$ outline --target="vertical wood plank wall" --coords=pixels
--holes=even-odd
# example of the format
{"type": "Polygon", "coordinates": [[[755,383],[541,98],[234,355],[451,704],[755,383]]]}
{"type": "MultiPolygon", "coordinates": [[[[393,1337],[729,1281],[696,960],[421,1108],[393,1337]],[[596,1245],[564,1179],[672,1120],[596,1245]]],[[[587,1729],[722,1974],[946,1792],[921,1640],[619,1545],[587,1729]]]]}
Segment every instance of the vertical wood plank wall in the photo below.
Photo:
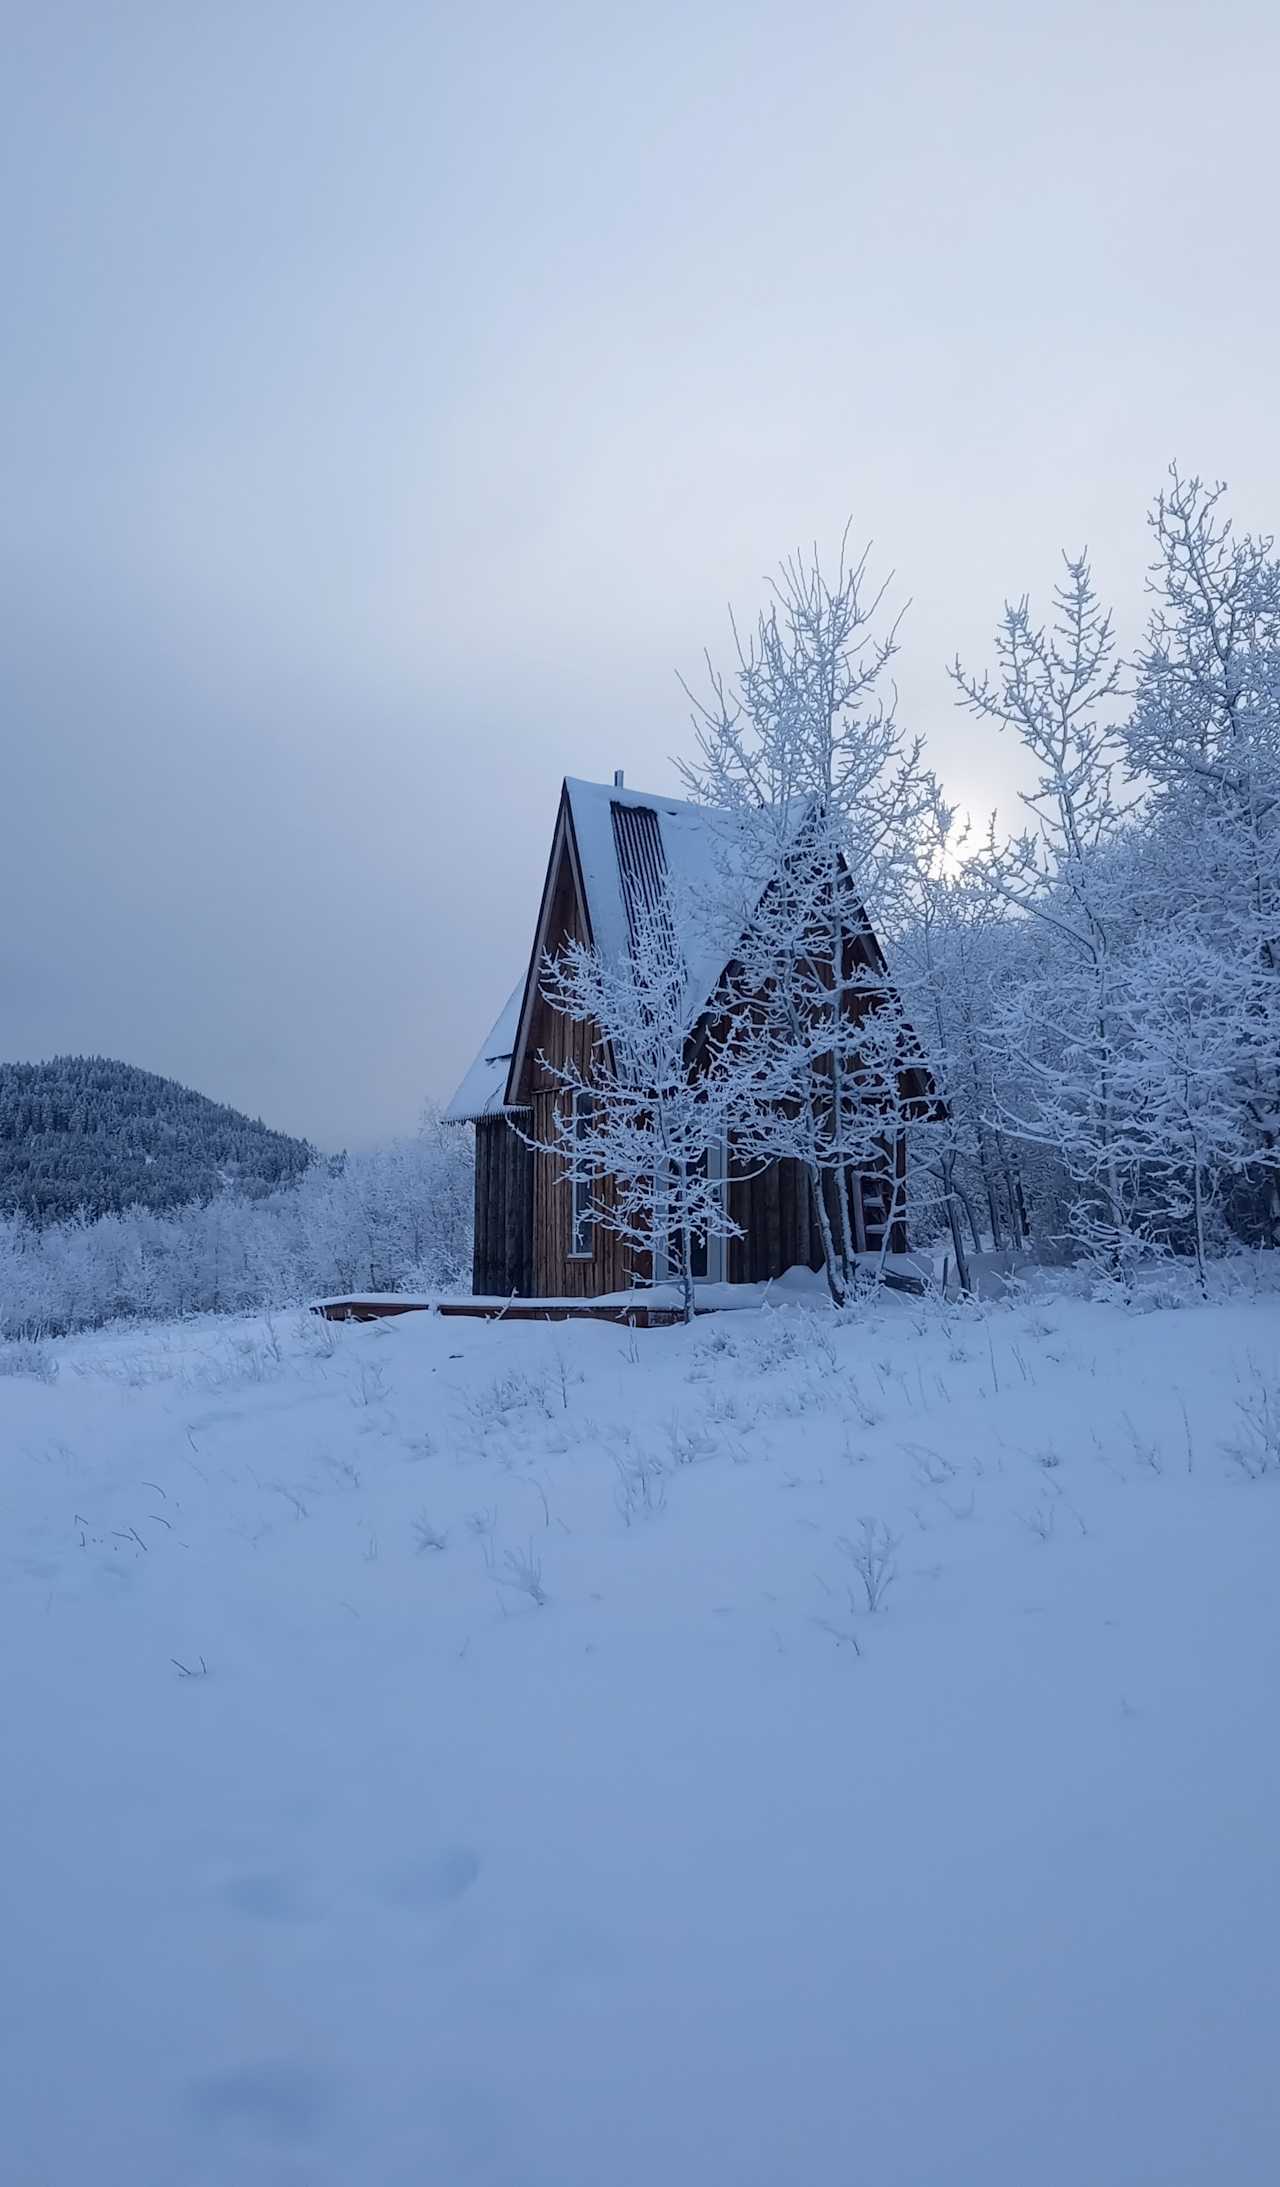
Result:
{"type": "Polygon", "coordinates": [[[475,1127],[475,1188],[473,1264],[473,1293],[478,1296],[533,1295],[534,1154],[502,1116],[480,1120],[475,1127]]]}
{"type": "MultiPolygon", "coordinates": [[[[757,1174],[731,1176],[729,1209],[747,1235],[729,1242],[729,1281],[758,1282],[779,1278],[789,1267],[806,1266],[816,1270],[822,1267],[821,1233],[814,1214],[811,1189],[803,1164],[790,1159],[778,1161],[757,1174]]],[[[882,1239],[887,1180],[864,1176],[858,1180],[859,1199],[851,1208],[855,1241],[860,1250],[878,1251],[882,1239]]],[[[838,1243],[840,1232],[835,1179],[827,1178],[825,1195],[828,1217],[838,1243]]],[[[890,1250],[906,1252],[906,1223],[900,1218],[892,1225],[890,1250]]],[[[899,1176],[905,1176],[905,1141],[897,1139],[896,1159],[899,1176]]]]}
{"type": "MultiPolygon", "coordinates": [[[[618,1238],[596,1224],[590,1227],[591,1256],[572,1255],[573,1195],[559,1157],[539,1152],[533,1156],[533,1288],[538,1296],[595,1297],[627,1287],[631,1275],[626,1249],[618,1238]]],[[[534,1057],[531,1080],[534,1137],[545,1141],[552,1138],[556,1108],[568,1102],[551,1069],[536,1059],[544,1055],[558,1069],[573,1064],[589,1079],[596,1032],[592,1026],[571,1021],[539,1000],[535,1013],[530,1046],[534,1057]]],[[[554,883],[547,938],[547,946],[554,954],[568,939],[589,939],[577,900],[570,863],[566,855],[554,883]]],[[[598,1195],[607,1197],[608,1183],[602,1180],[598,1195]]]]}

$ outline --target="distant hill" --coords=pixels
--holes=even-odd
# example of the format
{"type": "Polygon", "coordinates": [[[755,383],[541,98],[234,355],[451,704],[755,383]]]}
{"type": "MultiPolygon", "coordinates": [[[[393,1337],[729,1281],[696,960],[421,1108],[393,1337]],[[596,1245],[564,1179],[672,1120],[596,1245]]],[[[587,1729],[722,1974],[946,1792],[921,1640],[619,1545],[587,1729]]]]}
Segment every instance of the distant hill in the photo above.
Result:
{"type": "Polygon", "coordinates": [[[156,1211],[211,1197],[227,1187],[256,1197],[299,1175],[315,1157],[307,1143],[268,1129],[264,1124],[164,1077],[101,1057],[65,1056],[38,1063],[0,1063],[0,1213],[21,1213],[42,1224],[84,1211],[90,1217],[140,1204],[156,1211]]]}

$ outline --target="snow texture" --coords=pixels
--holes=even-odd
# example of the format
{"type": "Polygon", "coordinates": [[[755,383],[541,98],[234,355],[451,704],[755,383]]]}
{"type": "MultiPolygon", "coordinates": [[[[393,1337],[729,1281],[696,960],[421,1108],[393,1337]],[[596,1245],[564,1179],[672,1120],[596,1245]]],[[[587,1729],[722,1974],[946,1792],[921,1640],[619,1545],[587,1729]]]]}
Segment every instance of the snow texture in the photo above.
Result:
{"type": "Polygon", "coordinates": [[[318,1319],[189,1323],[26,1346],[0,1378],[0,1697],[4,2179],[15,2187],[423,2187],[772,2187],[871,2180],[893,2187],[1268,2187],[1280,2173],[1274,1820],[1280,1798],[1274,1574],[1280,1549],[1280,1411],[1274,1298],[1137,1314],[1048,1291],[962,1310],[890,1296],[847,1318],[799,1300],[645,1335],[606,1325],[485,1324],[421,1315],[338,1329],[318,1319]]]}

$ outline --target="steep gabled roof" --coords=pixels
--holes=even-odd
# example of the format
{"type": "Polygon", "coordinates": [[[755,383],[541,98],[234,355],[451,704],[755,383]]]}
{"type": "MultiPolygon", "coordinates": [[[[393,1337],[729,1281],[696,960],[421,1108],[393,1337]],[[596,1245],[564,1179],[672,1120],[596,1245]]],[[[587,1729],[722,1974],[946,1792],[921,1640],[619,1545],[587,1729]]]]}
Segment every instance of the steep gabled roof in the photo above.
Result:
{"type": "MultiPolygon", "coordinates": [[[[567,859],[589,941],[607,958],[627,955],[639,913],[660,910],[671,914],[684,971],[685,1001],[690,1031],[702,1015],[756,905],[763,885],[753,880],[751,869],[759,853],[743,823],[731,813],[673,797],[565,778],[515,1039],[506,1099],[513,1102],[522,1083],[539,990],[539,972],[548,943],[553,896],[564,863],[567,859]]],[[[797,827],[810,807],[797,801],[797,827]]]]}
{"type": "MultiPolygon", "coordinates": [[[[670,912],[683,968],[689,1031],[696,1029],[755,912],[777,858],[768,856],[768,843],[739,815],[676,798],[567,777],[563,784],[547,872],[527,970],[445,1113],[448,1121],[473,1121],[519,1109],[534,1021],[557,884],[567,863],[588,940],[605,956],[626,956],[641,915],[670,912]]],[[[798,838],[814,808],[810,800],[797,800],[783,817],[781,832],[790,843],[798,838]]],[[[883,964],[879,945],[859,905],[858,915],[877,958],[883,964]]]]}

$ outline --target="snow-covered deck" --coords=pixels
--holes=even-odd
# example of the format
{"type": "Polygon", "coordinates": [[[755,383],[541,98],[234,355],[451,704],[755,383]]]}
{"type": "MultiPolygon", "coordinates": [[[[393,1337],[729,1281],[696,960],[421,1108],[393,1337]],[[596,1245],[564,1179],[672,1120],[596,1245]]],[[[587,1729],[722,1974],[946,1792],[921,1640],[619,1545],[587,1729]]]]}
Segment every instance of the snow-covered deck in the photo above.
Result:
{"type": "MultiPolygon", "coordinates": [[[[665,1327],[683,1318],[681,1291],[675,1283],[608,1293],[598,1297],[523,1297],[357,1292],[314,1301],[310,1310],[332,1321],[368,1321],[422,1310],[455,1317],[518,1321],[598,1320],[640,1327],[665,1327]]],[[[699,1282],[695,1287],[695,1314],[758,1309],[767,1303],[806,1297],[822,1300],[827,1294],[823,1277],[806,1268],[795,1268],[774,1283],[739,1284],[699,1282]]],[[[883,1279],[890,1288],[919,1292],[938,1282],[940,1270],[923,1255],[889,1255],[883,1269],[883,1279]]],[[[878,1267],[878,1255],[860,1256],[869,1272],[878,1267]]]]}

